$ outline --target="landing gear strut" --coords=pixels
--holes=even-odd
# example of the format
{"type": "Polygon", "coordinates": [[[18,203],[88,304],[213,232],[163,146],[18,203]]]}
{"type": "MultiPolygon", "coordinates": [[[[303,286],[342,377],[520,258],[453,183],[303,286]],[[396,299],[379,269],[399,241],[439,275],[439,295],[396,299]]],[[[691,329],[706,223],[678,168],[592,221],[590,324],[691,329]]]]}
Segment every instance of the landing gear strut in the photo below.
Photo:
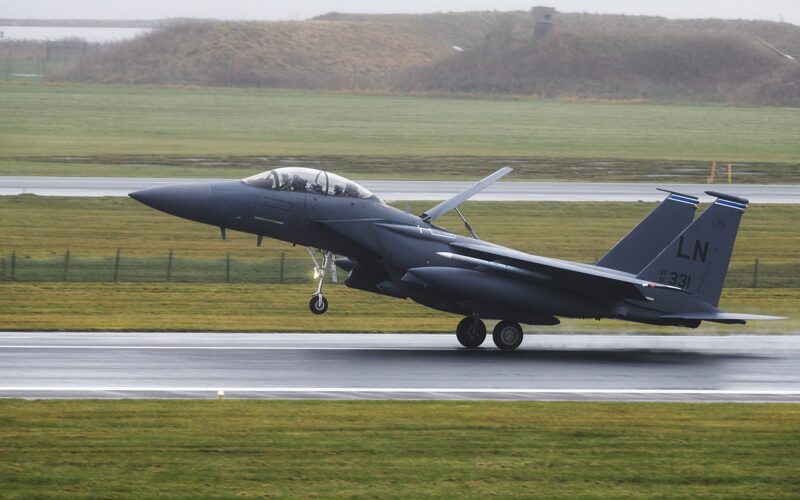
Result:
{"type": "Polygon", "coordinates": [[[493,331],[493,341],[498,348],[505,350],[512,350],[517,348],[521,343],[523,339],[523,332],[521,327],[518,323],[511,321],[500,321],[495,327],[493,331]]]}
{"type": "Polygon", "coordinates": [[[323,295],[322,288],[327,270],[330,266],[332,282],[336,283],[337,279],[336,268],[334,262],[334,256],[331,252],[321,251],[323,254],[323,259],[321,265],[310,248],[306,247],[314,265],[314,278],[319,280],[316,292],[312,294],[312,297],[309,303],[309,308],[311,312],[317,315],[324,314],[328,309],[328,301],[323,295]]]}
{"type": "Polygon", "coordinates": [[[476,316],[472,317],[466,317],[460,321],[457,327],[456,332],[457,339],[464,347],[471,348],[476,348],[482,344],[486,337],[486,327],[482,320],[479,317],[476,316]]]}

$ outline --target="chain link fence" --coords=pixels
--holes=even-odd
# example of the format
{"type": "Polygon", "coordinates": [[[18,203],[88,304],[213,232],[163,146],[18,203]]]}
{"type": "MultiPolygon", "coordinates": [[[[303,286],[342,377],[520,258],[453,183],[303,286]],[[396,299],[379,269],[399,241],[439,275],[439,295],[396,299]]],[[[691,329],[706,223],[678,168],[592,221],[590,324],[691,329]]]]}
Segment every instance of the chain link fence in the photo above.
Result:
{"type": "MultiPolygon", "coordinates": [[[[104,257],[82,257],[65,252],[62,256],[47,258],[35,258],[14,253],[0,256],[0,281],[35,282],[145,282],[206,283],[306,283],[311,281],[313,267],[308,258],[287,258],[283,252],[279,258],[259,260],[251,259],[236,259],[227,254],[219,258],[191,258],[174,255],[171,251],[167,255],[154,257],[126,256],[121,250],[115,255],[104,257]]],[[[800,264],[768,263],[757,259],[749,264],[732,264],[727,275],[726,286],[740,288],[800,288],[800,264]]]]}
{"type": "Polygon", "coordinates": [[[306,283],[311,280],[313,267],[308,259],[288,258],[282,253],[280,258],[266,259],[236,259],[227,254],[219,258],[192,258],[176,256],[170,251],[167,255],[154,257],[140,256],[127,256],[122,252],[106,257],[83,257],[66,252],[62,256],[49,258],[35,258],[13,253],[0,257],[0,281],[33,282],[145,282],[206,283],[306,283]]]}

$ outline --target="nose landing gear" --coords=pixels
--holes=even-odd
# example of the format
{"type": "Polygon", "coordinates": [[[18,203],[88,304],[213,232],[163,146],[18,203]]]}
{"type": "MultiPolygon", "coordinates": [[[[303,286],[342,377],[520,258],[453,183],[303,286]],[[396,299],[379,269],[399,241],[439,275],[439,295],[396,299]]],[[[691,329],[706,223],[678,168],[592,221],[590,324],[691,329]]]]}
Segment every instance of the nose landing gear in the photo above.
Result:
{"type": "Polygon", "coordinates": [[[317,315],[324,314],[328,309],[328,301],[323,295],[322,289],[327,269],[330,268],[332,282],[336,284],[337,278],[336,267],[334,263],[334,255],[330,252],[320,250],[323,255],[323,259],[321,265],[311,249],[307,247],[307,251],[312,260],[314,267],[314,278],[319,280],[316,292],[312,294],[312,297],[309,303],[309,308],[311,312],[317,315]]]}
{"type": "Polygon", "coordinates": [[[328,307],[328,300],[320,294],[318,295],[314,294],[309,303],[309,308],[312,313],[319,315],[323,314],[327,311],[328,307]]]}

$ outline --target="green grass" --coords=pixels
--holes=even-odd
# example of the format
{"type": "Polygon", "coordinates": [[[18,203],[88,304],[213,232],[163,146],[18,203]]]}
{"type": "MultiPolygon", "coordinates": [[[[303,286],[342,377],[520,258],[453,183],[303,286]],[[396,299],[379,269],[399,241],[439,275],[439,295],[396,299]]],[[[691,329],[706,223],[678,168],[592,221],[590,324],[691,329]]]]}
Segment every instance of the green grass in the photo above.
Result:
{"type": "MultiPolygon", "coordinates": [[[[89,283],[0,283],[0,331],[221,331],[244,332],[431,332],[453,333],[459,317],[429,309],[412,302],[349,289],[341,285],[325,288],[331,309],[323,316],[312,315],[307,308],[315,286],[310,280],[307,284],[262,285],[244,284],[89,283]]],[[[658,327],[611,320],[565,320],[557,327],[525,327],[529,334],[608,332],[662,334],[712,334],[797,333],[800,323],[796,309],[800,296],[800,289],[767,288],[759,289],[728,288],[722,298],[721,307],[734,311],[790,316],[790,320],[753,322],[745,326],[704,323],[699,329],[658,327]]]]}
{"type": "MultiPolygon", "coordinates": [[[[430,168],[422,174],[439,175],[435,158],[514,158],[595,160],[612,158],[628,162],[635,179],[664,175],[676,162],[694,162],[694,180],[703,180],[709,160],[782,164],[775,167],[781,174],[796,180],[797,174],[791,168],[800,154],[800,108],[571,102],[538,100],[441,98],[421,96],[371,95],[243,89],[138,87],[0,83],[0,173],[37,173],[155,175],[147,163],[170,164],[170,158],[294,156],[319,157],[377,157],[380,176],[403,176],[403,165],[413,165],[415,157],[430,168]],[[48,166],[54,157],[88,157],[57,169],[48,166]],[[635,167],[639,160],[646,161],[647,173],[635,167]],[[139,156],[145,157],[144,168],[135,166],[139,156]]],[[[562,171],[559,178],[576,178],[567,160],[544,172],[547,176],[562,171]]],[[[194,172],[201,176],[220,171],[205,166],[194,172]]],[[[227,175],[240,177],[243,169],[234,165],[227,175]]],[[[356,170],[369,172],[368,165],[356,170]]],[[[593,178],[588,166],[585,175],[593,178]]],[[[172,170],[161,168],[166,176],[172,170]]]]}
{"type": "Polygon", "coordinates": [[[24,401],[0,400],[0,483],[5,498],[48,498],[74,495],[98,498],[121,497],[218,497],[313,496],[414,498],[423,497],[509,497],[784,498],[800,496],[800,423],[800,405],[451,402],[131,401],[24,401]]]}

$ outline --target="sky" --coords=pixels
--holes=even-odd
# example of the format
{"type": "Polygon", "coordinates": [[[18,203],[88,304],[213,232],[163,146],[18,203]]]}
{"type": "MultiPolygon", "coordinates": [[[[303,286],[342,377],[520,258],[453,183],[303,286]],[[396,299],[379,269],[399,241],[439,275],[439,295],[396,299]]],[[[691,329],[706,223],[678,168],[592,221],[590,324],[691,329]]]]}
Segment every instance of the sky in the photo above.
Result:
{"type": "Polygon", "coordinates": [[[0,0],[0,18],[75,19],[157,19],[177,17],[264,20],[302,20],[331,11],[369,13],[413,13],[482,10],[526,10],[535,5],[548,5],[564,12],[578,12],[653,15],[675,18],[726,18],[759,19],[790,22],[800,26],[800,0],[544,0],[332,0],[69,0],[0,0]]]}

